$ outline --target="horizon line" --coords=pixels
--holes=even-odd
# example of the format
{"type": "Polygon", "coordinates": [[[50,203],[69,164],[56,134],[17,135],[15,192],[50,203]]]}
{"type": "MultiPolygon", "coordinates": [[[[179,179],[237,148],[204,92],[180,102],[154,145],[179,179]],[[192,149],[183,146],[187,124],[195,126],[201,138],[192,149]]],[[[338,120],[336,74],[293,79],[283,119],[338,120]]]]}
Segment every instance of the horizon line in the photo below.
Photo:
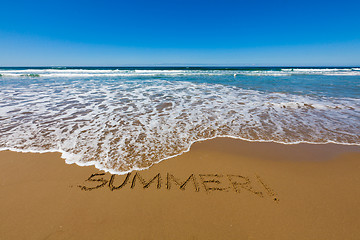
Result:
{"type": "Polygon", "coordinates": [[[269,68],[273,67],[280,68],[282,67],[287,68],[293,68],[314,67],[318,67],[323,68],[327,67],[332,68],[338,67],[343,68],[356,68],[360,67],[360,65],[224,65],[202,64],[157,64],[151,65],[145,64],[141,64],[137,65],[136,64],[132,65],[17,65],[0,65],[0,68],[76,68],[80,67],[89,68],[103,67],[114,68],[123,68],[140,67],[144,68],[149,67],[167,67],[186,68],[205,67],[212,68],[216,67],[233,68],[269,68]]]}

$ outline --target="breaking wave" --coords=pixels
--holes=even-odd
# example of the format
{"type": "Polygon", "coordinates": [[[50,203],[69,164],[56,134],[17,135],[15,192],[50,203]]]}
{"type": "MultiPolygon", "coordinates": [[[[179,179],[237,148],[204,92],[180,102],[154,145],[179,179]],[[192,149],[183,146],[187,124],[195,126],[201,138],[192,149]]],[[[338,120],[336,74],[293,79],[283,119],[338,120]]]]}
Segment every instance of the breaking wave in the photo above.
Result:
{"type": "Polygon", "coordinates": [[[316,75],[339,76],[360,76],[359,68],[266,68],[258,70],[256,69],[222,69],[218,70],[218,69],[204,71],[203,69],[197,70],[188,70],[180,69],[176,70],[170,69],[136,69],[132,70],[124,69],[58,69],[50,68],[48,69],[0,69],[0,75],[4,77],[99,77],[142,76],[161,76],[165,75],[170,76],[214,75],[223,75],[225,74],[230,75],[259,76],[281,76],[304,75],[316,75]]]}

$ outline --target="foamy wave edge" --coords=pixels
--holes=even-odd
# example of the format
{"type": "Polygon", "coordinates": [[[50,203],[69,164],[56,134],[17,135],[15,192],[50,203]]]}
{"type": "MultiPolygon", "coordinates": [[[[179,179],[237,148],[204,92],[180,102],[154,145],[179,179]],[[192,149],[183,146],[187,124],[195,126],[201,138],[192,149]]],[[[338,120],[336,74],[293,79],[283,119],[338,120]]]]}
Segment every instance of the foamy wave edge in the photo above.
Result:
{"type": "Polygon", "coordinates": [[[177,154],[166,157],[158,161],[151,164],[150,166],[142,168],[134,167],[132,169],[125,171],[116,171],[112,169],[108,168],[102,167],[99,162],[95,161],[91,161],[84,163],[79,161],[79,157],[69,153],[60,149],[39,150],[29,149],[5,148],[0,148],[0,151],[8,151],[26,153],[61,153],[61,158],[64,159],[66,164],[75,164],[79,166],[93,166],[98,169],[112,174],[120,175],[124,175],[134,171],[142,171],[148,169],[154,165],[168,159],[174,158],[183,154],[190,151],[193,144],[198,142],[202,142],[218,138],[228,138],[240,140],[250,142],[256,142],[261,143],[259,142],[276,143],[285,145],[306,144],[314,144],[318,145],[325,144],[333,144],[349,146],[360,146],[360,143],[345,143],[333,141],[319,142],[300,141],[292,142],[284,142],[272,140],[264,140],[258,139],[260,140],[247,139],[242,137],[238,137],[227,135],[214,136],[216,137],[200,139],[190,142],[187,149],[177,154]]]}

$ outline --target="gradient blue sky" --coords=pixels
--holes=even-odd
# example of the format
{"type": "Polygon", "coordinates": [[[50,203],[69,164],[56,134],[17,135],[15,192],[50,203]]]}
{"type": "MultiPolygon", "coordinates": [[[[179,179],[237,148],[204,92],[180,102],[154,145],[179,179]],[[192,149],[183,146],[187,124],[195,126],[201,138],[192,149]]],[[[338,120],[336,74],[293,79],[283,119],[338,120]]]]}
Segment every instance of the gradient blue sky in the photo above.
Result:
{"type": "Polygon", "coordinates": [[[100,1],[67,0],[59,1],[0,1],[0,66],[117,66],[140,65],[187,65],[284,66],[360,66],[360,1],[284,0],[244,0],[198,1],[194,0],[142,1],[137,0],[125,1],[104,0],[100,1]]]}

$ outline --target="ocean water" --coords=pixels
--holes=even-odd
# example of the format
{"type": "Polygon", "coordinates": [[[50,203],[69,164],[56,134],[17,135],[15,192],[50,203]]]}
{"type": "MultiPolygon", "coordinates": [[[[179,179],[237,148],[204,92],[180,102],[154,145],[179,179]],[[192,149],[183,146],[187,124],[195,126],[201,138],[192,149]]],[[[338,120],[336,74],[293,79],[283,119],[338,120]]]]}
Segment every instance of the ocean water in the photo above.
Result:
{"type": "Polygon", "coordinates": [[[80,165],[94,165],[100,169],[120,174],[133,170],[146,168],[157,162],[180,154],[189,150],[191,144],[197,141],[223,136],[252,141],[265,141],[292,144],[304,142],[317,144],[332,143],[351,145],[360,145],[360,68],[181,68],[0,68],[0,150],[7,149],[28,152],[61,152],[67,163],[76,163],[80,165]]]}

